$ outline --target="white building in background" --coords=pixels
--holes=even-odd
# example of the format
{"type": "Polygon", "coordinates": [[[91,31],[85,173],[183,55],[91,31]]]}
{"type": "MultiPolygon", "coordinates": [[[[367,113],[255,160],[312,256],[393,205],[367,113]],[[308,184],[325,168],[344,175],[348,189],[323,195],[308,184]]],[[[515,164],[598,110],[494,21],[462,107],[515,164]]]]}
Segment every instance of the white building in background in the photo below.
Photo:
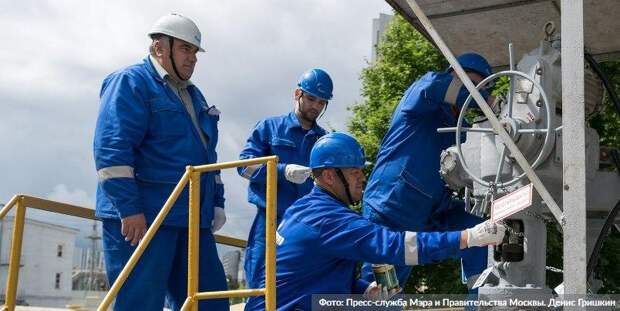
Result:
{"type": "MultiPolygon", "coordinates": [[[[18,303],[24,303],[32,306],[65,307],[72,297],[72,273],[75,243],[79,230],[68,227],[30,219],[26,219],[25,224],[17,296],[18,303]]],[[[0,223],[0,300],[4,301],[4,296],[6,284],[10,254],[11,238],[15,218],[11,215],[7,215],[0,223]]]]}
{"type": "Polygon", "coordinates": [[[240,250],[233,250],[225,253],[221,256],[221,260],[229,287],[234,288],[238,288],[241,281],[244,281],[243,272],[243,252],[240,250]]]}
{"type": "Polygon", "coordinates": [[[388,14],[380,13],[379,18],[374,18],[372,22],[372,45],[371,62],[375,62],[377,59],[377,47],[382,38],[388,24],[394,16],[388,14]]]}

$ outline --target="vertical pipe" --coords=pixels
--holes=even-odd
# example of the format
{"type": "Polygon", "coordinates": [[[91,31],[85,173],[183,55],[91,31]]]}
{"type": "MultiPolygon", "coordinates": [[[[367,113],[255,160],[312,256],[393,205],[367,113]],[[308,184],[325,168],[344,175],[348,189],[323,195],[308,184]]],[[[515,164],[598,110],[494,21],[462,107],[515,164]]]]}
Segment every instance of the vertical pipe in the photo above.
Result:
{"type": "Polygon", "coordinates": [[[14,311],[16,306],[16,298],[17,290],[22,247],[24,226],[25,218],[26,206],[24,206],[23,199],[19,198],[16,203],[16,212],[14,222],[11,245],[10,253],[9,266],[7,280],[7,284],[5,296],[6,303],[5,306],[10,311],[14,311]]]}
{"type": "Polygon", "coordinates": [[[265,294],[266,310],[271,311],[276,309],[275,262],[275,242],[276,220],[276,210],[277,178],[276,170],[277,160],[269,160],[267,163],[267,177],[266,210],[266,259],[265,266],[266,276],[265,285],[266,292],[265,294]]]}
{"type": "MultiPolygon", "coordinates": [[[[513,102],[515,82],[516,76],[510,76],[510,79],[509,84],[510,84],[509,88],[507,102],[508,100],[508,116],[512,118],[513,106],[513,102]]],[[[515,70],[514,59],[514,53],[513,42],[509,43],[509,63],[510,69],[511,71],[515,70]]]]}
{"type": "Polygon", "coordinates": [[[563,137],[570,137],[570,143],[563,143],[563,197],[565,218],[566,222],[564,231],[564,264],[564,282],[565,294],[577,294],[582,295],[586,293],[586,268],[587,264],[586,243],[586,167],[585,144],[584,79],[584,49],[583,0],[561,0],[561,24],[562,42],[561,46],[562,72],[562,89],[563,137]]]}
{"type": "Polygon", "coordinates": [[[194,171],[193,167],[189,166],[187,169],[190,175],[189,190],[189,209],[188,232],[188,285],[187,292],[190,305],[189,310],[196,311],[198,310],[198,303],[195,299],[195,295],[198,291],[198,280],[199,268],[198,264],[199,256],[199,232],[200,228],[199,224],[200,208],[200,173],[194,171]]]}

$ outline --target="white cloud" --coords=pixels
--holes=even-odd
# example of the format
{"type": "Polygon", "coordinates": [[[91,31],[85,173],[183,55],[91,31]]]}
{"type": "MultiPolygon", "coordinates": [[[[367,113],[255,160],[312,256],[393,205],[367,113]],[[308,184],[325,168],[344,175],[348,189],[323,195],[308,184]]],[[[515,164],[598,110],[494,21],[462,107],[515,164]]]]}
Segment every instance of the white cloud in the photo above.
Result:
{"type": "Polygon", "coordinates": [[[53,189],[53,191],[46,196],[47,199],[90,208],[94,208],[94,204],[95,202],[94,197],[89,195],[85,190],[77,188],[78,189],[70,189],[64,184],[57,184],[53,189]]]}
{"type": "MultiPolygon", "coordinates": [[[[289,112],[292,108],[291,96],[298,77],[305,69],[321,66],[331,74],[335,85],[334,98],[321,122],[342,130],[346,129],[347,106],[359,99],[359,75],[370,53],[372,18],[391,9],[382,1],[371,0],[235,1],[133,1],[109,0],[82,1],[74,0],[41,1],[29,0],[16,2],[0,0],[0,28],[12,30],[3,32],[3,47],[0,51],[3,73],[0,77],[0,147],[0,201],[7,201],[14,193],[26,193],[93,207],[96,183],[92,152],[92,135],[97,112],[100,83],[110,72],[140,61],[146,54],[148,43],[146,32],[158,17],[169,12],[177,12],[193,18],[202,30],[207,52],[200,55],[193,81],[203,90],[209,102],[218,106],[222,113],[218,151],[220,161],[236,160],[250,130],[259,119],[289,112]]],[[[225,172],[228,221],[222,232],[245,238],[256,209],[246,202],[247,183],[231,170],[225,172]]]]}

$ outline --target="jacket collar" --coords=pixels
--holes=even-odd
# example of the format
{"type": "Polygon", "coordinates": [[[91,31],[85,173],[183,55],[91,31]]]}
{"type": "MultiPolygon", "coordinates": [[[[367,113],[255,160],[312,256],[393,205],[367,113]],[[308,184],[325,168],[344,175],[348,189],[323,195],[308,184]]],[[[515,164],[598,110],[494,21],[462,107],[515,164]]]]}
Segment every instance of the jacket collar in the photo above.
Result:
{"type": "MultiPolygon", "coordinates": [[[[297,116],[294,111],[293,111],[288,114],[286,119],[287,119],[286,125],[288,129],[295,128],[303,129],[301,125],[297,116]]],[[[319,126],[317,122],[314,122],[313,126],[308,131],[321,136],[325,134],[325,131],[319,126]]]]}
{"type": "Polygon", "coordinates": [[[325,196],[329,197],[336,202],[344,207],[347,207],[348,209],[348,206],[334,195],[328,191],[322,188],[322,187],[315,183],[313,189],[312,188],[312,193],[315,193],[321,196],[325,196]]]}
{"type": "MultiPolygon", "coordinates": [[[[161,82],[165,81],[171,83],[175,85],[180,84],[166,77],[170,75],[157,61],[151,54],[144,58],[144,62],[147,66],[148,69],[152,76],[161,82]]],[[[192,80],[188,80],[183,83],[187,86],[193,85],[192,80]]]]}

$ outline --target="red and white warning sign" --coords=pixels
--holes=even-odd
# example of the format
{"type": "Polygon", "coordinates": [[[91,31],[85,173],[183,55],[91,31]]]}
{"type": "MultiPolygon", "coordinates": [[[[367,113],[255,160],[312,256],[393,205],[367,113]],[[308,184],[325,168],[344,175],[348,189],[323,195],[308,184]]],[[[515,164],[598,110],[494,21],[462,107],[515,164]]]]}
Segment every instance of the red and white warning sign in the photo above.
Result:
{"type": "Polygon", "coordinates": [[[532,200],[533,186],[531,183],[528,185],[520,188],[507,195],[504,196],[492,202],[491,211],[491,222],[496,222],[503,219],[508,217],[532,205],[532,200]]]}

